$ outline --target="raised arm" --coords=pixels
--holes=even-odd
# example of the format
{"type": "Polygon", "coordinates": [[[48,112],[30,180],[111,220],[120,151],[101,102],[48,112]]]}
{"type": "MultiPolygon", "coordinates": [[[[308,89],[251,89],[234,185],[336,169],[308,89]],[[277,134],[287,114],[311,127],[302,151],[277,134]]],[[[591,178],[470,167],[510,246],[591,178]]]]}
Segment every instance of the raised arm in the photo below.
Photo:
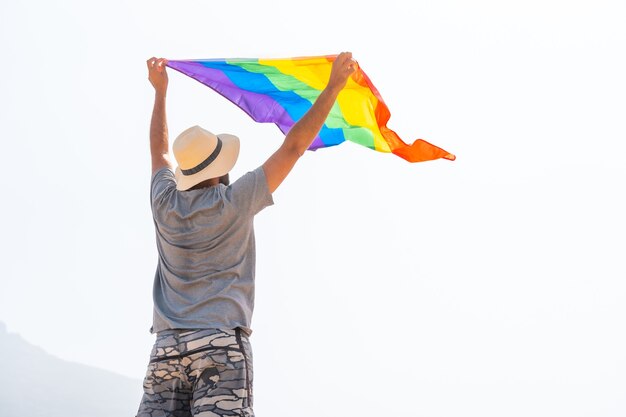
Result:
{"type": "Polygon", "coordinates": [[[287,176],[297,161],[308,148],[321,129],[339,93],[345,86],[349,77],[356,69],[356,64],[350,52],[343,52],[337,56],[333,63],[328,83],[313,105],[307,112],[291,129],[286,136],[282,145],[263,165],[270,193],[274,192],[287,176]]]}
{"type": "Polygon", "coordinates": [[[168,82],[168,78],[165,66],[167,62],[165,59],[152,57],[147,62],[149,74],[149,79],[155,90],[155,98],[150,127],[150,145],[152,165],[152,174],[165,167],[171,167],[169,153],[168,130],[166,116],[166,97],[168,82]]]}

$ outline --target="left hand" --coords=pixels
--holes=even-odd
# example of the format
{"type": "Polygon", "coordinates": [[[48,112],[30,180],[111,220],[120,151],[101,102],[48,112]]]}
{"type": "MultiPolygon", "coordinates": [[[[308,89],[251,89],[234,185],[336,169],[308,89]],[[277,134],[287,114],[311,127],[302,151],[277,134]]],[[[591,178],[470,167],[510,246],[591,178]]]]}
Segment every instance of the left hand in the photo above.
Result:
{"type": "Polygon", "coordinates": [[[356,70],[358,65],[352,57],[352,52],[342,52],[337,56],[333,62],[329,81],[327,86],[335,91],[339,91],[345,87],[348,79],[356,70]]]}
{"type": "Polygon", "coordinates": [[[149,80],[155,89],[157,93],[165,94],[167,90],[168,82],[168,76],[166,70],[167,59],[153,57],[147,60],[147,64],[149,72],[149,80]]]}

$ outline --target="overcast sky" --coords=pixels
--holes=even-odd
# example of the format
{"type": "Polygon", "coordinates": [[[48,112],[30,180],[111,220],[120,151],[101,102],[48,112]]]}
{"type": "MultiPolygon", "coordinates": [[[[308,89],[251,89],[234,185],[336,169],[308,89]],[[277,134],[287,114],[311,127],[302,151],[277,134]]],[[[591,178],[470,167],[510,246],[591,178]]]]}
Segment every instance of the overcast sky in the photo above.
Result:
{"type": "MultiPolygon", "coordinates": [[[[626,264],[625,180],[626,102],[626,6],[623,1],[335,1],[297,2],[29,1],[0,2],[0,123],[4,169],[0,210],[0,322],[56,356],[142,379],[151,346],[152,284],[157,258],[149,201],[150,166],[148,132],[153,96],[144,61],[152,56],[180,59],[322,55],[349,50],[376,85],[391,111],[390,126],[408,143],[421,137],[457,155],[457,160],[414,164],[349,143],[307,154],[274,196],[276,204],[257,216],[257,297],[252,340],[255,357],[255,410],[259,416],[382,416],[623,416],[626,412],[626,264]]],[[[171,138],[196,123],[216,133],[236,133],[243,142],[233,179],[262,164],[284,139],[276,126],[257,124],[228,101],[197,82],[170,70],[168,117],[171,138]]]]}

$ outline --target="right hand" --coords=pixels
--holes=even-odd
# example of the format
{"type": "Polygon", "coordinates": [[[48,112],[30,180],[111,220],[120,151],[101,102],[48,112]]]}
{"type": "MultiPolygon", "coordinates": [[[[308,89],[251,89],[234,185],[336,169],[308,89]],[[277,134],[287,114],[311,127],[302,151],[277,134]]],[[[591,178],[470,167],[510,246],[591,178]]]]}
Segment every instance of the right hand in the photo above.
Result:
{"type": "Polygon", "coordinates": [[[333,63],[329,80],[328,87],[336,91],[339,91],[344,88],[350,75],[354,73],[358,66],[357,62],[352,57],[352,52],[341,52],[335,59],[333,63]]]}
{"type": "Polygon", "coordinates": [[[166,70],[167,59],[153,57],[147,60],[147,64],[149,72],[149,80],[155,89],[156,92],[164,94],[166,92],[168,83],[168,76],[166,70]]]}

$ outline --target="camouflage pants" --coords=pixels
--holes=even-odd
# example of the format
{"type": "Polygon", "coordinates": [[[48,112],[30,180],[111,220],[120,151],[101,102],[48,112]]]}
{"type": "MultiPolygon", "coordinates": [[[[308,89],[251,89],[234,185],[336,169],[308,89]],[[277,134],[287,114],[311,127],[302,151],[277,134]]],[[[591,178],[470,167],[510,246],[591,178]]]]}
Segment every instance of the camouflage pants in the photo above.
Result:
{"type": "Polygon", "coordinates": [[[191,417],[254,416],[252,408],[253,399],[252,392],[252,352],[247,335],[239,329],[207,329],[203,330],[169,330],[158,333],[151,355],[146,376],[144,380],[144,392],[137,417],[191,417]]]}

